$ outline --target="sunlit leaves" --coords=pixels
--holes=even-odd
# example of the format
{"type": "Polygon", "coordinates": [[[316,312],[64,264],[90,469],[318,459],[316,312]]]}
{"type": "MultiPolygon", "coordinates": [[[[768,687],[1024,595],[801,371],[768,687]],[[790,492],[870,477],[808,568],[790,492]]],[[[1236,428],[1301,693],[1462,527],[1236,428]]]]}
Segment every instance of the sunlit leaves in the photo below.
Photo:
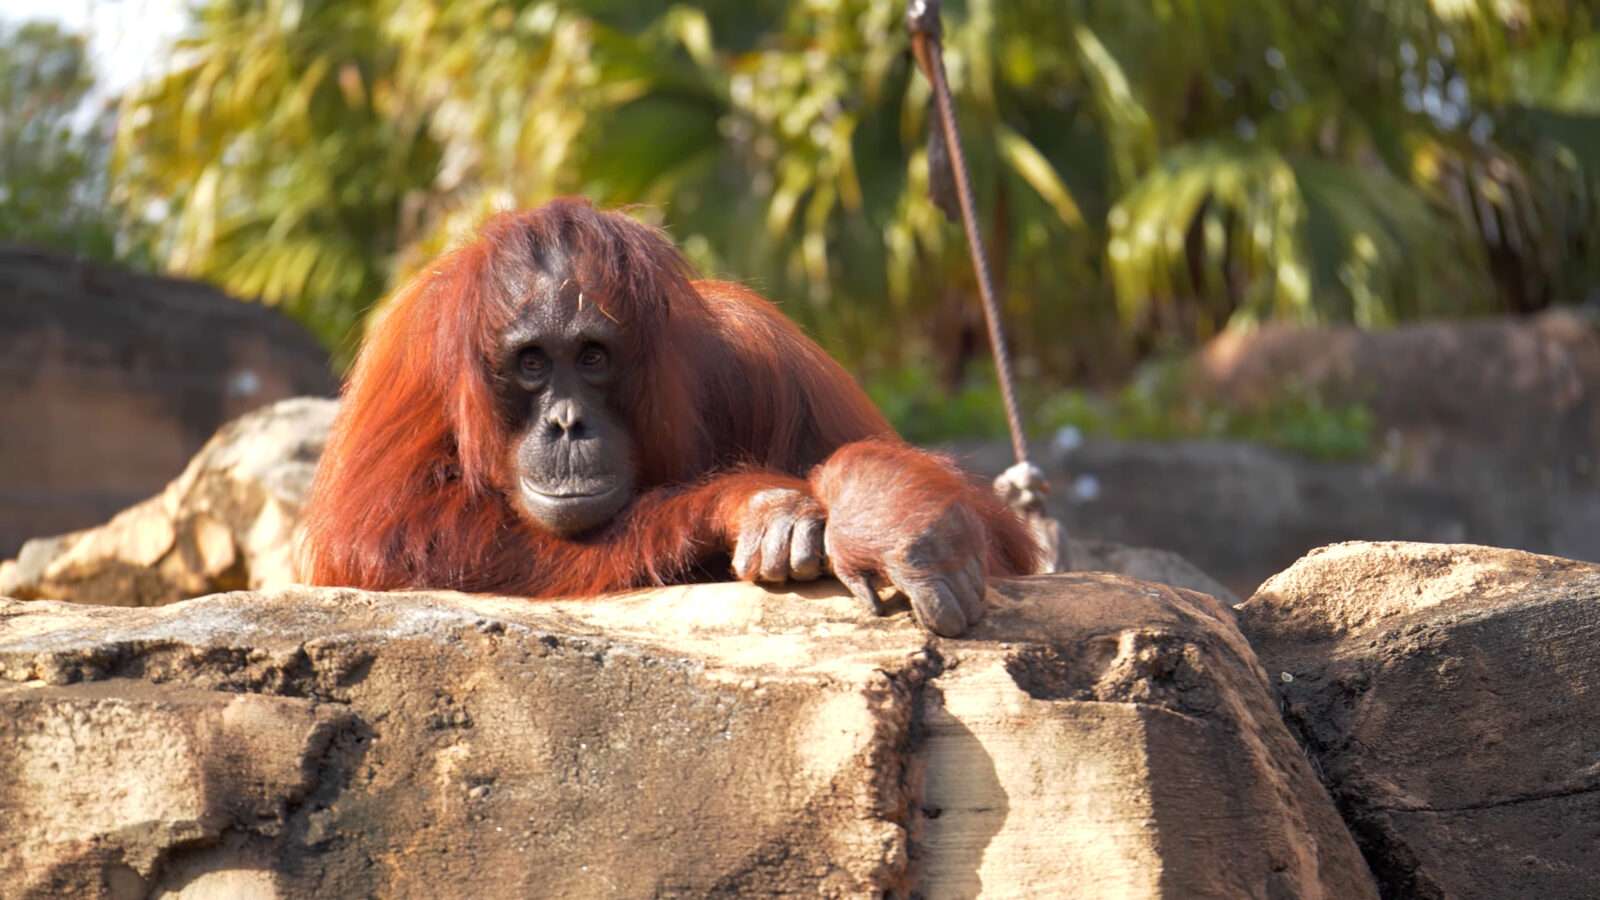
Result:
{"type": "Polygon", "coordinates": [[[1048,160],[1025,138],[1005,125],[996,125],[996,140],[1001,158],[1052,207],[1064,225],[1078,227],[1085,225],[1081,211],[1060,176],[1048,160]]]}
{"type": "MultiPolygon", "coordinates": [[[[578,192],[663,224],[709,274],[739,277],[766,291],[832,349],[864,367],[894,368],[919,355],[972,353],[947,332],[971,326],[973,279],[961,233],[928,200],[927,84],[910,63],[900,0],[716,0],[668,5],[622,0],[212,0],[200,3],[172,73],[129,99],[118,140],[128,208],[155,213],[169,265],[285,306],[337,342],[400,276],[467,234],[486,212],[578,192]]],[[[1600,41],[1592,11],[1547,0],[1251,0],[1099,3],[1092,0],[971,0],[946,5],[944,45],[978,206],[1022,365],[1033,373],[1083,373],[1102,360],[1264,319],[1337,320],[1379,326],[1418,315],[1570,301],[1600,278],[1595,160],[1600,159],[1600,41]]]]}
{"type": "Polygon", "coordinates": [[[1125,186],[1135,181],[1141,173],[1153,164],[1158,148],[1155,126],[1144,105],[1137,99],[1121,66],[1089,28],[1080,26],[1074,33],[1086,75],[1106,125],[1119,182],[1125,186]]]}
{"type": "Polygon", "coordinates": [[[63,32],[53,25],[36,23],[9,29],[0,23],[0,241],[31,243],[81,255],[108,257],[119,251],[128,256],[139,251],[127,237],[117,247],[118,215],[109,202],[104,147],[109,122],[99,109],[82,109],[92,85],[92,72],[83,38],[63,32]]]}
{"type": "Polygon", "coordinates": [[[260,4],[213,3],[199,8],[193,34],[180,43],[171,72],[126,98],[118,134],[116,175],[129,207],[147,212],[163,236],[161,246],[168,269],[211,280],[240,295],[283,305],[344,355],[364,309],[382,292],[403,233],[406,198],[432,183],[439,161],[433,145],[394,95],[394,51],[386,47],[379,21],[355,3],[273,0],[260,4]]]}
{"type": "Polygon", "coordinates": [[[1258,145],[1230,141],[1175,148],[1111,211],[1108,253],[1123,315],[1131,322],[1183,319],[1187,326],[1210,334],[1230,324],[1276,318],[1303,321],[1350,321],[1369,327],[1384,326],[1429,310],[1422,305],[1438,295],[1447,298],[1443,308],[1457,312],[1486,308],[1487,275],[1470,247],[1453,246],[1454,224],[1419,191],[1379,167],[1342,165],[1310,157],[1288,156],[1258,145]]]}

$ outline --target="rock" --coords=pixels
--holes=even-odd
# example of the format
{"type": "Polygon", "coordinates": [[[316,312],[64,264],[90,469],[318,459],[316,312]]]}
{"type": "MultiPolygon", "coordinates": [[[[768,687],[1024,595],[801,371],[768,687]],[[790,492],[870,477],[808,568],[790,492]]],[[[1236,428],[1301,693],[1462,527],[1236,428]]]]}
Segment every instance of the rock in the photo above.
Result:
{"type": "Polygon", "coordinates": [[[1248,407],[1266,402],[1286,386],[1303,386],[1333,404],[1361,403],[1373,411],[1391,468],[1411,476],[1492,484],[1510,475],[1557,488],[1600,485],[1600,329],[1581,313],[1561,308],[1535,316],[1417,323],[1386,330],[1366,331],[1350,326],[1267,325],[1251,331],[1229,331],[1208,344],[1196,357],[1195,385],[1235,406],[1248,407]]]}
{"type": "Polygon", "coordinates": [[[338,386],[324,350],[299,326],[275,310],[235,300],[200,282],[152,276],[37,250],[0,246],[0,545],[0,559],[14,554],[25,538],[87,527],[160,489],[224,422],[269,402],[306,394],[332,394],[338,386]]]}
{"type": "Polygon", "coordinates": [[[1081,540],[1071,538],[1067,539],[1068,570],[1108,572],[1209,594],[1229,606],[1237,605],[1239,598],[1227,588],[1178,554],[1169,551],[1146,547],[1133,547],[1106,541],[1081,540]]]}
{"type": "Polygon", "coordinates": [[[120,513],[103,526],[61,536],[28,541],[16,561],[0,568],[0,594],[22,599],[50,598],[97,604],[150,606],[230,589],[271,587],[293,582],[292,557],[294,528],[337,406],[334,400],[299,398],[280,402],[236,420],[219,431],[163,493],[120,513]]]}
{"type": "Polygon", "coordinates": [[[705,585],[578,602],[302,588],[218,595],[153,609],[0,600],[0,870],[10,873],[6,896],[426,896],[457,884],[482,897],[788,894],[810,896],[990,896],[1352,898],[1377,896],[1357,849],[1280,718],[1264,674],[1224,607],[1210,597],[1108,575],[1069,574],[994,583],[989,616],[964,640],[931,639],[901,614],[870,619],[833,583],[786,594],[740,584],[705,585]]]}
{"type": "Polygon", "coordinates": [[[1399,543],[1347,543],[1319,549],[1268,582],[1238,609],[1239,620],[1284,697],[1286,717],[1310,751],[1388,897],[1449,898],[1535,897],[1552,900],[1600,897],[1600,873],[1593,861],[1600,838],[1600,656],[1600,565],[1488,547],[1399,543]]]}
{"type": "MultiPolygon", "coordinates": [[[[1540,486],[1504,470],[1497,480],[1456,483],[1444,478],[1406,475],[1373,463],[1317,461],[1267,447],[1227,441],[1146,442],[1088,439],[1067,454],[1053,454],[1041,444],[1034,457],[1047,461],[1057,507],[1072,538],[1169,549],[1244,597],[1315,547],[1355,539],[1482,543],[1581,559],[1600,560],[1600,489],[1540,486]],[[1089,480],[1097,487],[1089,496],[1071,497],[1070,487],[1079,479],[1089,480]]],[[[960,447],[962,461],[974,472],[995,473],[1010,463],[1009,445],[997,443],[960,447]]]]}
{"type": "Polygon", "coordinates": [[[1508,503],[1491,510],[1471,495],[1389,474],[1367,464],[1312,461],[1269,448],[1234,442],[1191,441],[1167,443],[1089,440],[1062,463],[1059,472],[1095,478],[1101,487],[1097,497],[1071,506],[1068,528],[1075,536],[1171,549],[1246,597],[1266,578],[1286,568],[1312,548],[1353,538],[1457,541],[1474,532],[1493,542],[1533,536],[1508,533],[1527,518],[1507,513],[1508,503]]]}
{"type": "MultiPolygon", "coordinates": [[[[1600,328],[1595,317],[1568,309],[1532,316],[1417,323],[1386,330],[1270,324],[1251,330],[1230,330],[1201,348],[1185,371],[1196,397],[1248,412],[1284,399],[1284,391],[1303,391],[1334,407],[1360,403],[1375,421],[1373,459],[1331,463],[1232,440],[1126,441],[1095,438],[1034,446],[1031,457],[1044,467],[1071,537],[1170,549],[1243,596],[1317,546],[1348,540],[1402,540],[1486,544],[1600,562],[1600,328]]],[[[970,470],[992,476],[1012,465],[1012,449],[1004,441],[958,447],[970,470]]]]}

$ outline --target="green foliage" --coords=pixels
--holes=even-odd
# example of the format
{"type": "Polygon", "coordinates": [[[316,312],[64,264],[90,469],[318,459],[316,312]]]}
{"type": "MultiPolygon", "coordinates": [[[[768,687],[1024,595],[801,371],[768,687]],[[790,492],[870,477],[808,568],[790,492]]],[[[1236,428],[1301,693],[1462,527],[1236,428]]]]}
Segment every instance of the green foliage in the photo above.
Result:
{"type": "MultiPolygon", "coordinates": [[[[1375,423],[1371,412],[1363,404],[1332,404],[1305,385],[1286,385],[1264,401],[1243,409],[1191,390],[1185,363],[1174,360],[1147,363],[1127,386],[1112,392],[1077,390],[1047,391],[1025,384],[1023,406],[1031,438],[1047,438],[1068,427],[1086,435],[1128,440],[1166,441],[1202,438],[1255,442],[1318,459],[1361,459],[1371,454],[1375,423]]],[[[942,391],[927,371],[907,367],[868,381],[866,389],[904,437],[919,444],[974,438],[1004,440],[1008,429],[992,369],[977,372],[953,392],[942,391]]]]}
{"type": "MultiPolygon", "coordinates": [[[[112,122],[108,117],[83,108],[93,83],[82,37],[65,33],[51,24],[31,23],[10,29],[0,23],[0,240],[48,247],[79,255],[107,259],[117,254],[118,217],[109,202],[104,148],[112,122]]],[[[126,240],[121,250],[124,256],[137,258],[139,249],[126,240]]]]}
{"type": "MultiPolygon", "coordinates": [[[[488,211],[578,192],[662,222],[706,271],[747,280],[771,294],[834,351],[867,372],[893,372],[937,358],[939,370],[960,373],[974,346],[945,337],[970,319],[972,281],[960,233],[927,200],[926,84],[909,63],[900,0],[713,0],[665,7],[633,0],[200,0],[174,72],[128,99],[118,131],[118,172],[129,209],[162,209],[160,249],[168,266],[283,305],[337,344],[394,281],[464,235],[488,211]]],[[[965,0],[946,6],[947,55],[979,201],[1020,362],[1047,381],[1118,366],[1158,348],[1179,348],[1237,323],[1273,318],[1382,325],[1422,315],[1517,309],[1580,300],[1599,283],[1600,33],[1588,4],[1333,0],[1102,3],[1089,0],[965,0]]]]}
{"type": "Polygon", "coordinates": [[[1305,385],[1286,384],[1264,401],[1244,408],[1230,405],[1190,389],[1186,364],[1175,360],[1147,364],[1127,386],[1106,396],[1079,391],[1062,392],[1043,399],[1037,410],[1037,420],[1047,432],[1071,426],[1086,434],[1129,440],[1229,439],[1260,443],[1319,459],[1355,459],[1370,454],[1375,423],[1371,412],[1363,404],[1333,405],[1305,385]]]}
{"type": "Polygon", "coordinates": [[[991,368],[989,377],[973,376],[955,391],[944,390],[925,368],[906,367],[880,374],[864,385],[869,395],[904,438],[914,443],[927,444],[966,438],[1004,439],[1008,433],[1005,413],[991,368]]]}
{"type": "Polygon", "coordinates": [[[386,290],[397,253],[414,235],[414,207],[435,182],[443,161],[412,98],[397,87],[396,65],[402,49],[374,4],[323,0],[269,0],[259,3],[217,1],[195,5],[192,33],[177,44],[177,67],[124,100],[115,148],[117,186],[132,209],[154,212],[152,225],[160,229],[166,266],[174,272],[215,281],[235,294],[281,305],[323,338],[341,360],[349,357],[361,318],[386,290]]]}
{"type": "MultiPolygon", "coordinates": [[[[995,423],[971,391],[945,397],[902,373],[937,370],[940,384],[960,384],[982,354],[963,235],[928,200],[927,85],[909,62],[900,0],[715,0],[673,5],[606,0],[196,0],[168,73],[122,100],[109,180],[99,120],[81,110],[91,88],[81,39],[38,25],[0,35],[0,235],[129,259],[152,252],[159,265],[286,308],[346,358],[364,318],[399,280],[468,232],[486,212],[578,192],[664,224],[704,272],[751,282],[873,383],[901,386],[902,421],[948,417],[980,430],[995,423]]],[[[946,6],[946,51],[977,197],[1020,369],[1040,388],[1123,373],[1142,358],[1191,346],[1229,327],[1268,319],[1384,325],[1409,319],[1580,302],[1600,293],[1600,18],[1591,3],[1458,0],[1127,0],[954,0],[946,6]]],[[[1112,418],[1137,419],[1134,399],[1112,418]]],[[[1339,443],[1314,427],[1310,444],[1339,443]]],[[[1340,418],[1308,407],[1308,422],[1340,418]]]]}

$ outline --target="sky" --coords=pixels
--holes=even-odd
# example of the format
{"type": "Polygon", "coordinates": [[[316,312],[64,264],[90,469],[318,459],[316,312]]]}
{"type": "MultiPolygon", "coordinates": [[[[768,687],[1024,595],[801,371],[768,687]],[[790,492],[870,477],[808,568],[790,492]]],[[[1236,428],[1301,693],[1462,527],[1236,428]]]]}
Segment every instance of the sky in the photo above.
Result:
{"type": "Polygon", "coordinates": [[[90,52],[101,78],[99,93],[107,96],[116,94],[145,77],[159,73],[167,58],[166,44],[182,30],[184,0],[0,0],[0,18],[13,25],[28,20],[43,19],[57,22],[67,29],[86,33],[90,40],[90,52]]]}

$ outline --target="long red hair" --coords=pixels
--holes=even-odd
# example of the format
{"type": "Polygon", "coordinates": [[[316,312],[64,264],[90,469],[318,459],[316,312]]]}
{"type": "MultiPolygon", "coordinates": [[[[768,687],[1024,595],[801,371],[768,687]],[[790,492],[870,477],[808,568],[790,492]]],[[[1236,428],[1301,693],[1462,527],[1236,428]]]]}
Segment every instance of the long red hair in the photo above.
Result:
{"type": "MultiPolygon", "coordinates": [[[[309,582],[374,588],[447,587],[532,594],[590,593],[683,576],[700,548],[689,521],[667,521],[570,540],[542,531],[523,520],[504,498],[511,434],[498,407],[491,360],[498,339],[527,297],[518,294],[516,272],[558,249],[576,264],[586,291],[622,329],[636,379],[617,394],[637,446],[640,500],[630,516],[644,515],[651,489],[694,484],[715,473],[740,469],[802,476],[845,444],[872,437],[895,441],[894,432],[847,372],[766,300],[738,285],[691,280],[691,269],[663,233],[622,214],[597,211],[581,200],[561,200],[530,211],[501,214],[488,221],[475,241],[438,259],[392,297],[357,358],[307,506],[301,567],[309,582]],[[621,558],[630,553],[667,555],[635,562],[621,558]]],[[[675,508],[677,517],[697,515],[693,508],[675,508]]]]}

